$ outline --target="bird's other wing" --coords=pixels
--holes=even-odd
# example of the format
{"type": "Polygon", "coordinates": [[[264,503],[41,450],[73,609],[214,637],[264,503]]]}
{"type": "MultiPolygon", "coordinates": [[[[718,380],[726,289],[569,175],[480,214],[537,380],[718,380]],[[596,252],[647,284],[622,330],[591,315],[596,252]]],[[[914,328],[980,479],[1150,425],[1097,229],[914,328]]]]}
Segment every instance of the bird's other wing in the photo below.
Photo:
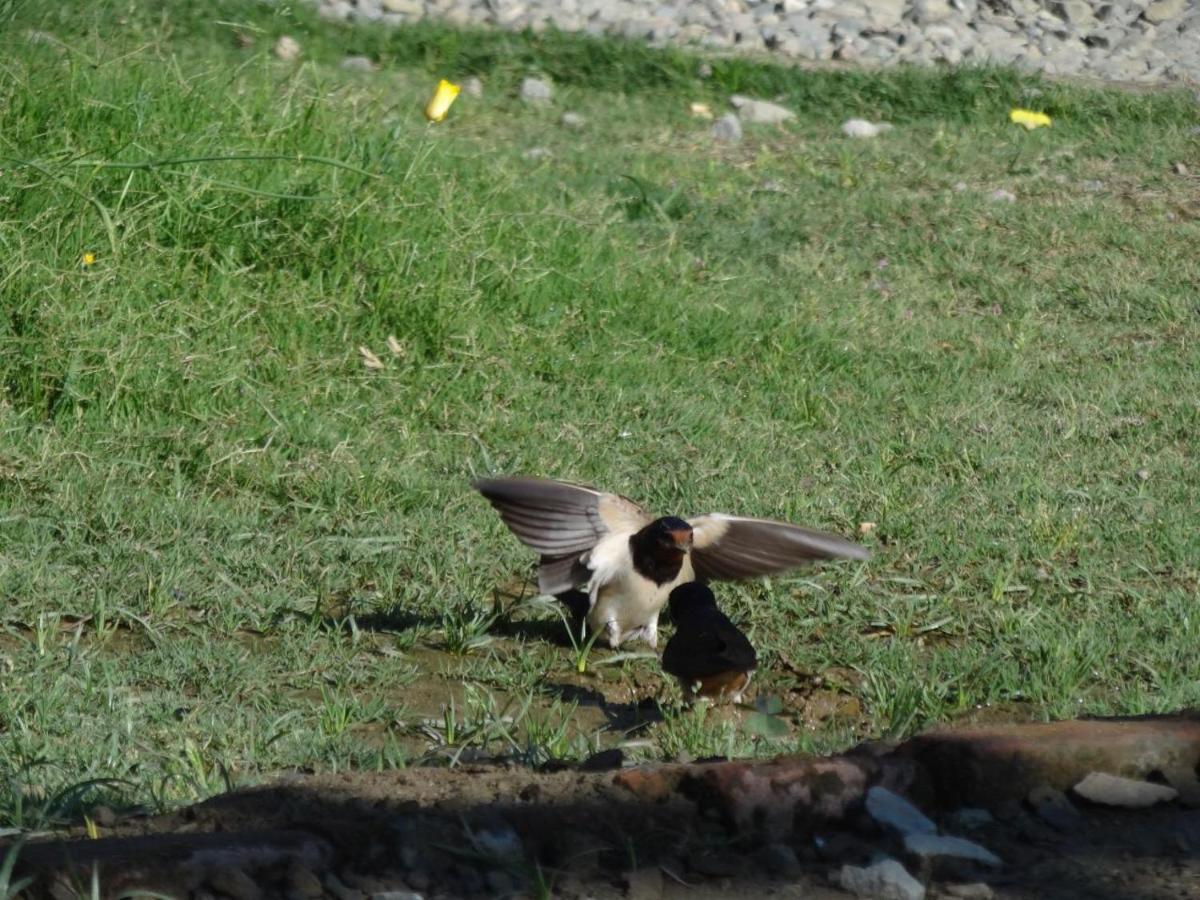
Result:
{"type": "Polygon", "coordinates": [[[871,555],[866,548],[838,536],[777,521],[732,516],[716,513],[689,519],[694,531],[691,559],[697,578],[701,580],[734,580],[785,571],[815,560],[841,558],[865,560],[871,555]]]}
{"type": "Polygon", "coordinates": [[[505,523],[518,539],[545,557],[560,558],[584,553],[609,534],[628,532],[632,534],[651,521],[649,514],[634,502],[615,494],[602,492],[588,487],[545,479],[526,477],[479,479],[473,485],[496,509],[505,523]]]}
{"type": "MultiPolygon", "coordinates": [[[[561,557],[542,556],[538,568],[538,587],[540,593],[557,596],[577,589],[587,584],[591,577],[591,570],[587,563],[587,553],[582,554],[572,554],[561,557]]],[[[585,593],[584,600],[588,599],[585,593]]]]}

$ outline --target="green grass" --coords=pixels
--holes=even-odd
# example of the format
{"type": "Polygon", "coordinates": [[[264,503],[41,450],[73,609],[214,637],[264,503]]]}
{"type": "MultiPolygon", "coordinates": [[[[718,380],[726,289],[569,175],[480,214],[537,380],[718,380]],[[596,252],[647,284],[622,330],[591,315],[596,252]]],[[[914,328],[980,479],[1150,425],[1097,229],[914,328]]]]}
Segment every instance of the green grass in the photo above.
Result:
{"type": "Polygon", "coordinates": [[[621,740],[640,699],[661,695],[665,718],[630,736],[643,757],[831,749],[978,714],[1022,718],[1168,710],[1200,703],[1195,437],[1200,425],[1200,274],[1195,177],[1172,172],[1175,161],[1200,169],[1196,106],[1187,93],[1128,94],[1038,81],[1006,71],[811,72],[719,59],[707,80],[687,54],[567,37],[453,31],[433,26],[390,32],[323,26],[306,12],[248,3],[72,2],[0,5],[0,695],[0,828],[44,829],[94,802],[169,807],[289,768],[387,767],[497,752],[536,762],[576,758],[621,740]],[[781,696],[790,734],[767,740],[738,715],[679,711],[652,658],[617,660],[593,647],[583,676],[555,611],[512,600],[531,559],[467,485],[475,474],[521,472],[591,481],[671,512],[723,510],[785,518],[848,534],[873,521],[874,560],[720,589],[719,599],[761,648],[760,693],[781,696]],[[739,147],[714,146],[689,102],[723,108],[732,90],[779,98],[800,114],[787,128],[750,128],[739,147]],[[484,99],[461,97],[443,126],[427,128],[419,111],[438,76],[484,78],[484,99]],[[533,71],[558,82],[553,108],[527,108],[514,99],[518,79],[533,71]],[[852,114],[895,122],[896,131],[870,143],[842,139],[836,125],[852,114]],[[1049,110],[1055,126],[1026,134],[1005,121],[1012,104],[1049,110]],[[285,31],[306,47],[301,65],[275,61],[269,47],[285,31]],[[343,53],[369,53],[383,65],[373,76],[337,69],[343,53]],[[582,133],[556,124],[563,108],[588,117],[582,133]],[[610,721],[593,706],[601,694],[627,717],[610,721]],[[1016,192],[1014,205],[987,200],[996,187],[1016,192]]]}

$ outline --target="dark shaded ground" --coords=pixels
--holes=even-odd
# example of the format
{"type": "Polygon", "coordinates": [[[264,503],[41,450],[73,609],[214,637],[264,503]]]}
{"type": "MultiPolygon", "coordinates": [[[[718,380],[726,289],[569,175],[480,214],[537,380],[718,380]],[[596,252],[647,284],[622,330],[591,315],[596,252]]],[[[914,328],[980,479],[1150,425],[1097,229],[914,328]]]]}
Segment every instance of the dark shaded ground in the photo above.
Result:
{"type": "MultiPolygon", "coordinates": [[[[95,862],[105,897],[138,890],[198,898],[329,897],[352,900],[389,891],[415,892],[427,897],[493,896],[614,897],[843,897],[834,877],[843,864],[865,864],[878,851],[895,855],[928,885],[928,896],[940,896],[953,884],[986,882],[1000,898],[1183,898],[1200,896],[1200,810],[1190,808],[1200,750],[1200,720],[1183,716],[968,729],[927,735],[895,747],[865,746],[842,757],[706,763],[599,771],[584,768],[540,773],[517,767],[489,766],[321,776],[286,776],[270,785],[226,795],[167,816],[120,820],[99,809],[101,839],[88,839],[83,830],[23,847],[16,872],[36,878],[28,894],[61,899],[85,890],[95,862]],[[967,836],[1003,858],[1001,868],[907,858],[897,839],[883,832],[863,811],[863,792],[874,783],[907,795],[936,819],[945,833],[967,836]],[[1089,770],[1180,785],[1181,799],[1149,810],[1112,810],[1074,801],[1080,817],[1054,827],[1028,803],[1031,790],[1068,790],[1089,770]],[[972,825],[961,810],[984,803],[992,820],[972,825]]],[[[616,761],[610,752],[590,768],[616,761]]]]}

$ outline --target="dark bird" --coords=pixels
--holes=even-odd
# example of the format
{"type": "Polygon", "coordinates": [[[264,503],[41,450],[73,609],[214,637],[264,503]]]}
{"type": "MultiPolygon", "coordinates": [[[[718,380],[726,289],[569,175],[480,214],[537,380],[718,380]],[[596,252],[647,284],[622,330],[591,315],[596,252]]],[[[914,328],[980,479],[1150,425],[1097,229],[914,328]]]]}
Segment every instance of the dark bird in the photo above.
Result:
{"type": "Polygon", "coordinates": [[[637,637],[657,646],[657,619],[673,588],[694,580],[731,580],[782,572],[814,560],[836,558],[867,559],[868,550],[840,537],[780,522],[713,513],[686,520],[672,516],[655,518],[628,498],[569,483],[526,477],[483,479],[473,485],[493,506],[516,537],[541,555],[538,577],[540,592],[562,596],[586,592],[588,630],[603,634],[612,648],[637,637]]]}
{"type": "Polygon", "coordinates": [[[718,608],[712,591],[698,581],[677,586],[669,595],[669,610],[677,629],[664,649],[662,664],[664,670],[677,678],[687,701],[700,697],[718,702],[727,701],[739,703],[757,664],[756,652],[745,634],[718,608]]]}

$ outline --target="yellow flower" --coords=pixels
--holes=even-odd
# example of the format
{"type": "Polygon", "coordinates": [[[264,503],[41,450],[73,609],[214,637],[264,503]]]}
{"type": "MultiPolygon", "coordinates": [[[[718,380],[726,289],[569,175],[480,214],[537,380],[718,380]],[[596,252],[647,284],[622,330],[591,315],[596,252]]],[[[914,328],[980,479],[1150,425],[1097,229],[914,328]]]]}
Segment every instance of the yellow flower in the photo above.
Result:
{"type": "Polygon", "coordinates": [[[460,87],[442,78],[439,83],[433,96],[425,107],[424,114],[429,121],[435,123],[443,121],[450,107],[460,92],[460,87]]]}
{"type": "Polygon", "coordinates": [[[91,252],[84,252],[81,261],[85,268],[94,264],[96,260],[95,254],[91,252]]]}
{"type": "Polygon", "coordinates": [[[1029,130],[1044,126],[1050,126],[1052,121],[1047,114],[1019,108],[1015,108],[1010,111],[1010,120],[1014,123],[1022,125],[1029,130]]]}

